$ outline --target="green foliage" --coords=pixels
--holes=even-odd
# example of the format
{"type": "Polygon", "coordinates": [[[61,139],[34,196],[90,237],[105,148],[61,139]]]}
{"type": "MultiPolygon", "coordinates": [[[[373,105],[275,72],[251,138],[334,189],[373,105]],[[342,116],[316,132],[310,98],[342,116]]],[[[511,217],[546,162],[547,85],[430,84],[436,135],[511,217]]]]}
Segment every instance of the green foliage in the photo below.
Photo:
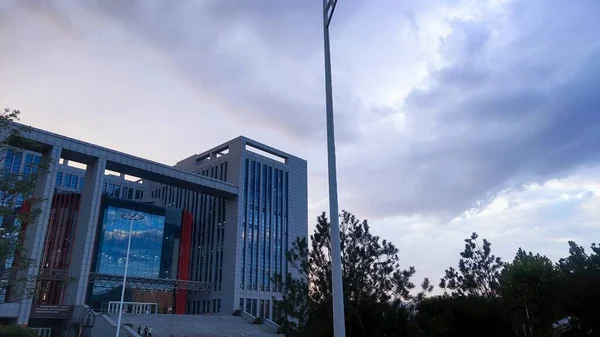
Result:
{"type": "MultiPolygon", "coordinates": [[[[367,221],[361,221],[345,210],[341,215],[340,228],[344,290],[344,298],[347,336],[383,336],[407,330],[407,312],[402,304],[404,300],[411,298],[409,291],[415,286],[410,280],[415,272],[414,266],[405,271],[400,268],[398,249],[390,242],[372,234],[367,221]]],[[[330,225],[324,213],[317,220],[316,228],[311,238],[310,249],[306,238],[296,240],[287,255],[288,260],[302,277],[293,279],[291,272],[286,277],[276,276],[276,282],[284,287],[283,300],[277,302],[277,320],[286,336],[330,336],[333,332],[332,319],[331,248],[330,225]]]]}
{"type": "Polygon", "coordinates": [[[558,261],[557,268],[561,276],[559,287],[561,291],[557,294],[560,300],[560,308],[562,312],[576,317],[583,331],[591,330],[597,333],[600,332],[600,306],[597,304],[600,303],[600,266],[600,247],[595,244],[591,246],[591,254],[588,255],[583,247],[578,245],[574,242],[569,242],[569,256],[558,261]]]}
{"type": "Polygon", "coordinates": [[[252,324],[258,325],[262,325],[264,323],[264,319],[260,317],[256,317],[253,321],[252,324]]]}
{"type": "Polygon", "coordinates": [[[5,337],[37,337],[37,335],[35,331],[26,327],[15,325],[0,325],[0,336],[5,337]]]}
{"type": "Polygon", "coordinates": [[[501,337],[514,336],[514,330],[504,314],[500,299],[497,298],[489,299],[482,296],[456,296],[454,297],[444,296],[437,297],[426,299],[420,304],[418,314],[416,320],[418,324],[425,336],[464,337],[501,337]]]}
{"type": "Polygon", "coordinates": [[[501,277],[501,292],[505,308],[510,315],[514,328],[540,335],[547,334],[550,326],[561,317],[558,313],[558,301],[555,295],[559,290],[559,274],[550,259],[539,254],[527,253],[520,247],[513,262],[505,265],[501,277]]]}
{"type": "Polygon", "coordinates": [[[243,312],[239,309],[237,309],[233,311],[232,315],[235,316],[241,316],[241,312],[243,312]]]}
{"type": "Polygon", "coordinates": [[[34,295],[37,279],[24,276],[18,276],[20,271],[32,267],[33,261],[29,259],[24,245],[25,234],[21,225],[33,222],[40,212],[38,205],[41,200],[34,197],[34,192],[38,178],[45,173],[48,163],[41,163],[37,167],[32,166],[29,173],[14,172],[5,168],[4,163],[8,152],[19,153],[25,148],[35,151],[39,150],[37,144],[22,137],[22,132],[27,131],[26,127],[15,128],[12,123],[19,119],[20,112],[16,110],[4,109],[0,114],[0,216],[2,220],[0,226],[0,259],[2,267],[0,271],[0,295],[6,295],[9,288],[11,289],[11,300],[20,300],[34,295]],[[31,206],[27,209],[19,206],[24,200],[31,206]]]}
{"type": "MultiPolygon", "coordinates": [[[[484,238],[480,244],[476,232],[465,240],[465,249],[460,255],[457,269],[449,268],[439,284],[444,290],[444,295],[427,298],[426,294],[434,290],[428,278],[423,279],[420,292],[413,296],[408,292],[415,287],[410,280],[415,269],[400,270],[397,247],[371,234],[368,222],[357,220],[351,213],[343,212],[341,216],[341,239],[346,327],[346,336],[475,337],[537,337],[598,336],[600,331],[600,286],[600,247],[594,243],[589,254],[574,242],[569,243],[569,255],[555,264],[545,256],[519,249],[511,263],[505,263],[491,253],[491,243],[484,238]],[[552,324],[566,317],[572,317],[571,330],[564,331],[552,330],[552,324]]],[[[284,288],[283,299],[277,302],[277,322],[281,325],[280,332],[289,337],[302,336],[333,336],[331,281],[331,245],[329,224],[324,214],[318,218],[316,229],[308,242],[306,238],[296,240],[286,257],[302,277],[297,278],[277,276],[276,283],[284,288]]]]}
{"type": "Polygon", "coordinates": [[[460,253],[461,258],[458,265],[458,270],[451,267],[445,271],[445,275],[441,280],[439,286],[447,292],[454,295],[461,296],[482,296],[491,299],[497,296],[499,291],[499,285],[500,271],[502,267],[502,262],[500,258],[491,254],[491,243],[484,238],[482,245],[477,241],[478,237],[477,233],[473,233],[470,238],[465,239],[465,247],[464,251],[460,253]]]}

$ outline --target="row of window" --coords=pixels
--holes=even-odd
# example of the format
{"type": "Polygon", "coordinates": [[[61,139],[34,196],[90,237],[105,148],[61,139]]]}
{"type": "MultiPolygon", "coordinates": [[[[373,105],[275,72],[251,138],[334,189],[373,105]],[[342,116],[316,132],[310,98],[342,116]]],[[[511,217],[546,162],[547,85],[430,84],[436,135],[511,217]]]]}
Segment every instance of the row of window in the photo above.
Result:
{"type": "Polygon", "coordinates": [[[57,172],[56,179],[56,187],[62,186],[68,188],[79,191],[83,190],[84,181],[84,177],[80,177],[76,175],[61,172],[57,172]]]}
{"type": "Polygon", "coordinates": [[[272,315],[271,314],[271,300],[265,300],[249,299],[240,298],[239,303],[239,309],[248,313],[256,317],[260,317],[266,319],[271,319],[272,315]]]}
{"type": "Polygon", "coordinates": [[[21,165],[23,164],[23,173],[27,175],[37,173],[40,165],[41,157],[42,156],[28,153],[25,156],[24,165],[23,162],[23,152],[16,152],[11,149],[8,149],[5,154],[4,163],[4,170],[6,174],[10,173],[14,173],[16,174],[21,172],[21,165]]]}
{"type": "Polygon", "coordinates": [[[288,173],[253,160],[246,159],[245,164],[244,200],[245,204],[244,210],[242,240],[243,241],[240,288],[250,290],[272,291],[281,292],[281,285],[273,284],[274,275],[287,275],[287,264],[285,260],[285,252],[287,248],[288,173]]]}
{"type": "Polygon", "coordinates": [[[221,299],[213,299],[211,300],[192,301],[187,303],[187,314],[200,314],[221,313],[221,299]]]}
{"type": "MultiPolygon", "coordinates": [[[[224,249],[225,216],[225,200],[187,190],[167,186],[163,186],[151,192],[152,198],[160,198],[168,208],[172,207],[185,209],[193,213],[192,246],[190,268],[190,278],[195,281],[211,283],[214,291],[222,290],[224,249]]],[[[227,163],[222,163],[198,173],[204,176],[225,181],[227,174],[227,163]]]]}
{"type": "Polygon", "coordinates": [[[143,199],[143,190],[140,190],[124,186],[122,186],[108,182],[103,182],[102,192],[107,194],[112,197],[123,199],[136,200],[143,199]]]}
{"type": "MultiPolygon", "coordinates": [[[[196,273],[199,277],[204,276],[205,280],[212,283],[214,290],[221,290],[222,285],[225,221],[225,208],[226,200],[206,195],[200,195],[199,200],[199,207],[196,212],[195,216],[199,218],[201,224],[198,228],[194,227],[193,240],[193,247],[198,247],[193,257],[192,265],[199,264],[196,273]]],[[[224,162],[199,172],[200,175],[219,180],[226,181],[227,177],[227,162],[224,162]]]]}

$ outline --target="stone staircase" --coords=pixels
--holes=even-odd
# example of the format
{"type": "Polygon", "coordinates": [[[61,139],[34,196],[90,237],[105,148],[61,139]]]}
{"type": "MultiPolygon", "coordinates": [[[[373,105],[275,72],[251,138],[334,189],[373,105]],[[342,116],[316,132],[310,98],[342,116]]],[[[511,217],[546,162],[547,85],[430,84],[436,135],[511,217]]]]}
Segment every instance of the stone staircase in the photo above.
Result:
{"type": "MultiPolygon", "coordinates": [[[[139,324],[143,328],[147,326],[152,326],[152,337],[184,337],[273,337],[278,336],[265,326],[252,324],[247,320],[241,317],[221,315],[208,316],[204,315],[165,315],[123,314],[122,320],[122,324],[132,323],[136,331],[139,324]]],[[[137,334],[132,334],[127,331],[124,335],[125,329],[121,329],[121,337],[138,337],[137,334]]],[[[117,321],[117,314],[111,314],[110,317],[113,321],[117,321]]],[[[95,334],[95,337],[105,337],[95,334]]]]}
{"type": "MultiPolygon", "coordinates": [[[[93,329],[93,337],[115,337],[116,329],[116,318],[114,320],[107,316],[97,313],[96,314],[96,318],[95,323],[93,329]]],[[[122,327],[119,334],[119,337],[136,337],[129,331],[126,328],[122,327]]]]}

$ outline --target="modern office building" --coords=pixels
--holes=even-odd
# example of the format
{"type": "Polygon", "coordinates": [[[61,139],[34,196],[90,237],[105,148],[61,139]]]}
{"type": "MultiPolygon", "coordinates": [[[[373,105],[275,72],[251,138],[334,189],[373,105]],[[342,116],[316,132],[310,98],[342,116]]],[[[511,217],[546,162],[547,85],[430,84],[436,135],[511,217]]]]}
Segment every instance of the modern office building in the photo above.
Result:
{"type": "MultiPolygon", "coordinates": [[[[131,234],[126,293],[127,311],[139,313],[228,314],[238,308],[257,316],[272,318],[276,309],[273,300],[281,296],[281,288],[272,280],[276,274],[298,276],[285,260],[285,253],[296,237],[307,237],[307,161],[244,137],[240,137],[169,166],[150,161],[37,129],[24,131],[25,137],[35,142],[35,148],[7,152],[2,164],[5,169],[25,175],[39,167],[40,163],[47,163],[45,173],[38,179],[34,197],[44,199],[37,205],[42,213],[31,223],[26,225],[25,246],[35,265],[17,273],[35,280],[35,293],[24,297],[21,290],[9,288],[0,299],[0,320],[62,330],[68,327],[78,309],[86,305],[98,311],[117,311],[127,254],[127,243],[131,234]]],[[[17,203],[15,210],[30,207],[26,197],[17,203]]],[[[0,261],[0,268],[10,272],[10,261],[0,261]]]]}

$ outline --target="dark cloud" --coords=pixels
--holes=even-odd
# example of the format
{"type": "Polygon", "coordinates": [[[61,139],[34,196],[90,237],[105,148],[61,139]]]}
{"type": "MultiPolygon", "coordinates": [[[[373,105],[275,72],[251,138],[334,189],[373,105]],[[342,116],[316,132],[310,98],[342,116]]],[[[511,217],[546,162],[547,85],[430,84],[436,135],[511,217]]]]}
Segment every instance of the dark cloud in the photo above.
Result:
{"type": "MultiPolygon", "coordinates": [[[[280,129],[281,134],[295,139],[313,143],[325,139],[322,21],[319,1],[237,1],[229,0],[207,1],[161,1],[123,0],[95,1],[79,2],[89,10],[117,20],[122,27],[136,34],[153,45],[170,59],[183,77],[200,91],[214,95],[230,106],[229,113],[243,115],[245,119],[258,125],[280,129]]],[[[42,1],[28,0],[28,5],[57,17],[66,17],[74,2],[67,0],[42,1]]],[[[354,139],[356,125],[352,111],[339,111],[345,118],[336,125],[340,143],[354,139]]],[[[343,96],[337,98],[341,107],[353,97],[343,96]]],[[[339,89],[344,91],[342,82],[339,89]]]]}
{"type": "Polygon", "coordinates": [[[390,142],[408,142],[407,150],[378,152],[371,168],[351,165],[342,170],[344,184],[361,193],[350,201],[352,207],[361,208],[371,216],[403,214],[431,214],[444,218],[451,218],[472,207],[483,207],[499,191],[533,181],[542,182],[568,174],[578,167],[600,163],[600,94],[600,42],[599,5],[591,1],[572,2],[523,0],[511,2],[506,15],[475,22],[454,22],[452,34],[441,43],[441,51],[450,65],[430,75],[428,90],[414,90],[404,101],[404,111],[411,136],[397,135],[389,137],[390,142]],[[365,206],[364,195],[377,195],[365,206]]]}

